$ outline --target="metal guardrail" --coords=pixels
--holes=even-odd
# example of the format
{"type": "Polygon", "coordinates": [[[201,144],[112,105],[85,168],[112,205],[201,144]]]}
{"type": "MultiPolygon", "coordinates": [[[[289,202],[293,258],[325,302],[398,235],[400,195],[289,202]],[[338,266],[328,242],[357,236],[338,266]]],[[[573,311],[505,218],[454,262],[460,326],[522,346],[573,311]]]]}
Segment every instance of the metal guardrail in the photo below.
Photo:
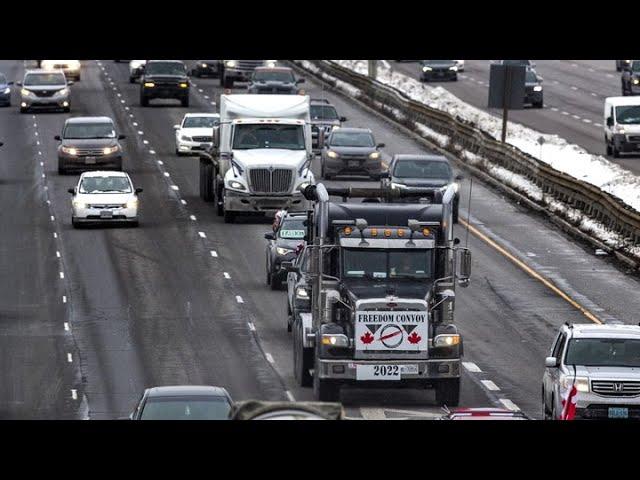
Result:
{"type": "MultiPolygon", "coordinates": [[[[436,132],[449,137],[449,143],[441,147],[459,158],[461,150],[466,150],[508,170],[523,176],[536,185],[546,194],[581,212],[622,237],[627,247],[640,246],[640,213],[619,199],[595,186],[559,171],[531,156],[511,145],[501,143],[472,123],[443,111],[438,110],[411,99],[403,93],[378,81],[327,60],[311,61],[319,70],[360,90],[357,99],[415,132],[421,133],[415,124],[420,123],[436,132]],[[394,109],[402,112],[403,118],[399,119],[393,114],[394,109]]],[[[336,85],[330,79],[324,78],[325,82],[336,85]]],[[[489,173],[488,169],[480,166],[483,171],[489,173]]]]}

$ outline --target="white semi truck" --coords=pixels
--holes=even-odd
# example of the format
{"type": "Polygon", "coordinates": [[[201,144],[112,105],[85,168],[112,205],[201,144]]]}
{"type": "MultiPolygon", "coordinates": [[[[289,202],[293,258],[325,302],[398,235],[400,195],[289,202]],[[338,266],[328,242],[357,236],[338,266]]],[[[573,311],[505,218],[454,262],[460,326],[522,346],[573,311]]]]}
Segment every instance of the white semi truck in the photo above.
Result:
{"type": "Polygon", "coordinates": [[[301,193],[300,189],[315,182],[311,169],[312,154],[309,97],[301,95],[223,95],[220,100],[220,123],[218,128],[214,128],[212,147],[200,155],[200,195],[206,201],[216,201],[218,215],[224,216],[225,222],[232,223],[238,215],[257,214],[274,214],[278,209],[303,210],[310,208],[310,204],[301,193]]]}

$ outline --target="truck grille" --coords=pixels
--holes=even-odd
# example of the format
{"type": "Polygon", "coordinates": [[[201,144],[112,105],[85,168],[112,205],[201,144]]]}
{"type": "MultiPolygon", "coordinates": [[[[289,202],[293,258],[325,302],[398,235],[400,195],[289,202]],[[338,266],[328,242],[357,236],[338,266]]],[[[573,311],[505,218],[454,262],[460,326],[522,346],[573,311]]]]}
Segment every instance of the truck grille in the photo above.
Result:
{"type": "Polygon", "coordinates": [[[254,168],[249,171],[250,175],[251,189],[253,193],[286,193],[290,191],[293,177],[293,171],[290,169],[284,169],[254,168]]]}
{"type": "Polygon", "coordinates": [[[640,395],[640,381],[592,381],[591,383],[592,391],[599,395],[615,397],[627,397],[640,395]]]}
{"type": "Polygon", "coordinates": [[[126,204],[90,204],[89,203],[88,208],[92,208],[96,209],[107,210],[113,209],[124,208],[126,207],[126,204]]]}
{"type": "Polygon", "coordinates": [[[628,141],[633,142],[640,142],[640,136],[638,135],[634,135],[636,136],[628,136],[628,141]]]}
{"type": "Polygon", "coordinates": [[[204,143],[208,142],[212,142],[212,136],[194,136],[192,138],[194,142],[200,142],[204,143]]]}

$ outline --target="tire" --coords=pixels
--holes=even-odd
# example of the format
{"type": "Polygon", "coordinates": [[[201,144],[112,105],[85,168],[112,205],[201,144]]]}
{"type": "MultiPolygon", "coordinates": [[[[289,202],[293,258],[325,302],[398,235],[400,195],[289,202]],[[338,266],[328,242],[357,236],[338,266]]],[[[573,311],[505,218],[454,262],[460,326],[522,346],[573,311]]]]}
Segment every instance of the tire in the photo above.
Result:
{"type": "Polygon", "coordinates": [[[140,98],[140,105],[143,107],[148,107],[149,105],[149,98],[143,95],[141,95],[140,98]]]}
{"type": "Polygon", "coordinates": [[[614,158],[620,158],[620,152],[616,147],[614,143],[612,146],[612,154],[614,158]]]}
{"type": "Polygon", "coordinates": [[[71,111],[70,107],[65,107],[64,109],[63,107],[63,112],[65,113],[69,113],[71,111]]]}
{"type": "Polygon", "coordinates": [[[72,216],[71,224],[72,222],[72,227],[75,229],[80,228],[80,226],[78,222],[76,222],[76,221],[72,216]]]}
{"type": "Polygon", "coordinates": [[[271,274],[271,282],[270,284],[271,290],[281,290],[282,284],[282,280],[272,273],[271,274]]]}
{"type": "Polygon", "coordinates": [[[302,340],[302,328],[300,322],[296,322],[293,334],[293,356],[294,376],[297,384],[302,387],[311,387],[313,384],[313,378],[310,373],[310,368],[313,363],[313,348],[304,348],[302,340]]]}
{"type": "Polygon", "coordinates": [[[317,365],[316,363],[313,378],[313,384],[314,396],[317,401],[332,402],[336,402],[340,400],[340,384],[329,380],[322,380],[319,378],[317,365]]]}
{"type": "Polygon", "coordinates": [[[452,211],[453,222],[454,224],[458,224],[459,222],[459,202],[455,202],[453,206],[453,213],[452,211]]]}
{"type": "Polygon", "coordinates": [[[611,156],[613,152],[612,153],[612,148],[608,141],[607,142],[605,138],[606,144],[606,155],[611,156]]]}
{"type": "Polygon", "coordinates": [[[230,224],[235,222],[235,214],[231,212],[225,211],[224,212],[224,222],[230,224]]]}
{"type": "Polygon", "coordinates": [[[200,159],[200,173],[199,177],[200,181],[200,196],[205,202],[209,202],[213,201],[213,168],[213,164],[207,161],[200,159]]]}
{"type": "Polygon", "coordinates": [[[460,389],[460,381],[459,377],[454,379],[443,379],[438,381],[435,386],[436,400],[438,405],[450,407],[454,407],[459,405],[460,389]]]}
{"type": "Polygon", "coordinates": [[[187,95],[187,97],[182,99],[181,100],[182,107],[188,108],[190,103],[190,99],[187,95]]]}
{"type": "Polygon", "coordinates": [[[217,186],[215,195],[214,199],[216,203],[216,212],[218,216],[223,216],[224,214],[224,197],[221,193],[220,196],[222,201],[219,201],[218,194],[218,192],[223,192],[223,188],[220,187],[220,183],[217,181],[217,186]]]}
{"type": "Polygon", "coordinates": [[[234,82],[234,80],[225,76],[224,76],[222,80],[222,86],[225,88],[229,88],[229,89],[233,88],[234,82]]]}
{"type": "Polygon", "coordinates": [[[75,80],[77,82],[81,81],[81,75],[78,75],[75,80]]]}
{"type": "Polygon", "coordinates": [[[134,84],[136,82],[136,78],[131,76],[129,78],[129,82],[130,84],[134,84]]]}
{"type": "Polygon", "coordinates": [[[287,301],[287,332],[292,332],[293,314],[291,310],[291,308],[288,298],[287,301]]]}
{"type": "Polygon", "coordinates": [[[458,79],[457,75],[451,80],[454,81],[458,81],[458,79]]]}

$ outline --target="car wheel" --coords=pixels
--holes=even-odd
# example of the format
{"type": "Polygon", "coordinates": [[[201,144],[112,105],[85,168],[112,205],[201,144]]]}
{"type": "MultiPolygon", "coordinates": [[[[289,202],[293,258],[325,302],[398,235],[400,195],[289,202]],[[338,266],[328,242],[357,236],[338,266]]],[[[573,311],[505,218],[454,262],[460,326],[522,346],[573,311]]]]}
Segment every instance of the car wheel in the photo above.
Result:
{"type": "Polygon", "coordinates": [[[310,368],[313,363],[313,349],[309,348],[305,349],[302,342],[302,328],[300,322],[296,322],[293,334],[294,376],[298,385],[302,387],[310,387],[313,383],[313,379],[310,373],[310,368]]]}
{"type": "Polygon", "coordinates": [[[287,299],[287,332],[291,333],[292,329],[292,326],[293,314],[291,310],[291,307],[289,303],[289,299],[287,299]]]}
{"type": "Polygon", "coordinates": [[[549,420],[551,419],[551,415],[547,407],[545,399],[545,393],[543,388],[542,393],[542,409],[543,419],[545,420],[549,420]]]}
{"type": "Polygon", "coordinates": [[[136,80],[135,77],[130,76],[129,79],[129,83],[134,84],[136,80]]]}
{"type": "Polygon", "coordinates": [[[610,145],[607,140],[606,147],[606,155],[610,156],[611,154],[612,156],[612,149],[611,145],[610,145]]]}
{"type": "Polygon", "coordinates": [[[614,158],[620,158],[620,152],[616,147],[614,143],[612,146],[612,154],[614,158]]]}
{"type": "Polygon", "coordinates": [[[75,229],[79,228],[79,224],[72,216],[71,224],[72,222],[72,227],[75,229]]]}
{"type": "Polygon", "coordinates": [[[140,103],[142,107],[148,107],[149,105],[149,98],[145,96],[141,95],[140,99],[140,103]]]}
{"type": "Polygon", "coordinates": [[[182,107],[189,107],[190,102],[190,98],[188,96],[182,99],[181,100],[182,107]]]}
{"type": "Polygon", "coordinates": [[[215,200],[217,204],[217,215],[219,216],[223,216],[224,212],[224,196],[220,193],[217,192],[223,192],[223,188],[221,186],[219,182],[216,182],[216,189],[215,200]]]}
{"type": "Polygon", "coordinates": [[[270,284],[271,290],[280,290],[282,285],[282,281],[281,280],[278,276],[271,273],[271,282],[270,284]]]}

